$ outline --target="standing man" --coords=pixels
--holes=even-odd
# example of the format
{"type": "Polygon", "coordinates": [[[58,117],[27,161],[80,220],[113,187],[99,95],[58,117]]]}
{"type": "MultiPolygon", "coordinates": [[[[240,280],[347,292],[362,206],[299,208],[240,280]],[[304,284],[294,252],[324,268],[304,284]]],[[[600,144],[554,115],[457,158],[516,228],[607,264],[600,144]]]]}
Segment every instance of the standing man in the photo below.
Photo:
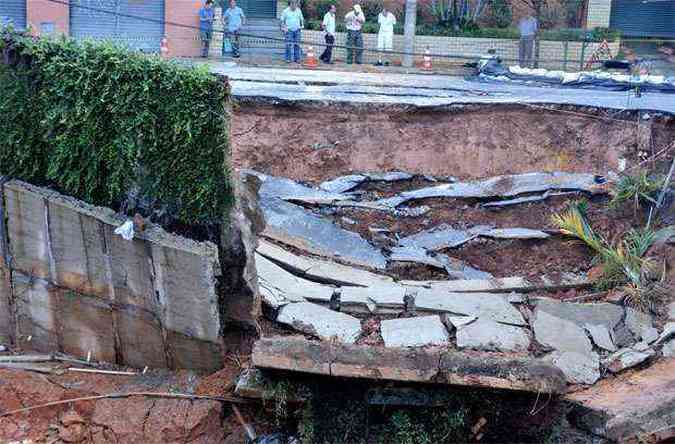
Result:
{"type": "MultiPolygon", "coordinates": [[[[228,8],[223,15],[223,21],[224,27],[227,31],[225,37],[230,40],[232,48],[232,54],[235,59],[240,57],[239,49],[240,47],[240,29],[245,24],[246,18],[242,9],[238,7],[235,0],[230,0],[228,8]]],[[[223,56],[225,52],[225,45],[223,45],[223,56]]]]}
{"type": "Polygon", "coordinates": [[[204,7],[200,8],[199,12],[200,24],[200,35],[202,46],[202,57],[208,57],[211,38],[212,38],[214,17],[213,0],[206,0],[204,7]]]}
{"type": "Polygon", "coordinates": [[[348,34],[347,37],[347,63],[351,65],[354,61],[357,65],[362,63],[363,43],[362,31],[361,31],[363,24],[365,21],[365,17],[359,4],[355,4],[352,11],[346,14],[345,19],[348,34]]]}
{"type": "MultiPolygon", "coordinates": [[[[379,29],[378,34],[378,59],[377,66],[383,66],[383,51],[393,51],[393,44],[394,26],[396,23],[396,17],[383,6],[381,13],[378,16],[379,29]]],[[[384,64],[389,65],[389,60],[386,60],[384,64]]]]}
{"type": "Polygon", "coordinates": [[[532,67],[535,42],[536,35],[538,31],[538,23],[536,18],[531,15],[529,15],[520,21],[518,26],[520,34],[519,57],[519,63],[521,67],[532,67]]]}
{"type": "Polygon", "coordinates": [[[328,12],[324,16],[322,24],[322,28],[325,33],[325,37],[326,47],[320,58],[324,63],[328,64],[332,64],[331,57],[332,59],[332,51],[335,40],[336,24],[335,25],[336,6],[332,3],[328,12]]]}
{"type": "Polygon", "coordinates": [[[301,31],[304,27],[304,18],[296,0],[291,0],[290,5],[283,12],[281,18],[281,24],[282,30],[285,34],[286,49],[285,54],[286,63],[292,63],[290,62],[300,63],[301,59],[300,43],[301,37],[301,31]]]}

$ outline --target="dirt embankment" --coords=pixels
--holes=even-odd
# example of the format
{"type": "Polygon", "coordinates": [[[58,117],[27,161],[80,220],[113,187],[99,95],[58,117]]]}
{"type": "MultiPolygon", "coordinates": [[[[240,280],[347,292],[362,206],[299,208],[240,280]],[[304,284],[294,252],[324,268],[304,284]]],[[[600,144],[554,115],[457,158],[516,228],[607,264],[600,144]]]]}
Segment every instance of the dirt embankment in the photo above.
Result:
{"type": "MultiPolygon", "coordinates": [[[[415,111],[366,107],[306,107],[286,108],[246,103],[238,108],[233,119],[233,163],[235,167],[251,168],[270,174],[308,182],[316,182],[354,171],[384,171],[396,169],[423,174],[453,176],[464,179],[546,170],[605,173],[609,169],[616,170],[620,157],[635,158],[638,141],[636,115],[581,108],[550,109],[539,107],[504,105],[463,106],[443,110],[415,111]]],[[[652,145],[655,150],[672,142],[675,137],[675,125],[670,117],[652,118],[652,145]]]]}

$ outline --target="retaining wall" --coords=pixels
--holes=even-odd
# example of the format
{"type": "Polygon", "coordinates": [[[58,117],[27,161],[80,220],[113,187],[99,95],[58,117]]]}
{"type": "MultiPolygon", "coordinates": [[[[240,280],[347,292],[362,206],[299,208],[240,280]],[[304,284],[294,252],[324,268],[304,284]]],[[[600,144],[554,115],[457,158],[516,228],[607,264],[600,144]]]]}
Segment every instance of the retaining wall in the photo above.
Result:
{"type": "Polygon", "coordinates": [[[168,233],[158,227],[150,225],[130,242],[112,232],[125,221],[109,209],[92,206],[49,190],[11,179],[1,187],[0,223],[0,343],[12,342],[21,348],[45,352],[59,351],[77,356],[86,356],[90,351],[93,359],[135,367],[178,368],[213,370],[222,367],[221,324],[217,286],[221,270],[217,246],[209,242],[198,242],[168,233]]]}

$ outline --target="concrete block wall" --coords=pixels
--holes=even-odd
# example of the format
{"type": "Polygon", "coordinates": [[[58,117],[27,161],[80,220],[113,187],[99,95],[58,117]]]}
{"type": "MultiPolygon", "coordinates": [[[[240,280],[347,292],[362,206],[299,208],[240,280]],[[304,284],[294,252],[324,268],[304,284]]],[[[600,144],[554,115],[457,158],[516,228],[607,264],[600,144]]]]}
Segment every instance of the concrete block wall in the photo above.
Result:
{"type": "Polygon", "coordinates": [[[135,367],[178,368],[213,370],[221,367],[222,360],[220,331],[221,327],[217,283],[221,271],[217,246],[208,242],[198,242],[168,233],[153,225],[129,242],[112,232],[124,221],[110,209],[95,207],[46,189],[11,179],[2,186],[1,218],[7,222],[3,229],[2,258],[0,266],[0,315],[0,332],[0,341],[11,339],[21,348],[45,352],[59,351],[77,356],[86,356],[90,351],[94,359],[135,367]]]}
{"type": "MultiPolygon", "coordinates": [[[[440,54],[458,56],[460,58],[432,59],[432,63],[447,63],[454,64],[474,61],[490,49],[496,49],[496,54],[505,59],[516,60],[518,56],[519,41],[510,39],[499,39],[477,38],[422,36],[416,36],[414,48],[415,53],[423,53],[428,47],[432,54],[440,54]]],[[[578,70],[580,66],[583,42],[568,42],[566,49],[565,42],[549,41],[540,41],[540,67],[561,70],[566,53],[568,61],[567,70],[578,70]]],[[[309,43],[303,46],[305,51],[313,43],[324,43],[324,34],[319,31],[303,31],[302,40],[309,43]]],[[[377,34],[364,34],[364,48],[377,48],[377,34]]],[[[588,43],[584,51],[584,61],[588,61],[599,45],[598,43],[588,43]]],[[[363,63],[374,63],[378,57],[377,52],[363,52],[363,63]]],[[[403,51],[403,35],[394,35],[394,51],[403,51]]],[[[346,45],[346,33],[337,33],[336,40],[336,45],[346,45]]],[[[333,52],[338,60],[345,60],[346,49],[337,49],[333,52]]],[[[613,54],[618,53],[620,42],[609,43],[613,54]]],[[[391,55],[390,61],[400,61],[401,55],[391,55]]],[[[313,49],[319,53],[323,51],[323,47],[317,46],[313,49]]],[[[416,63],[421,63],[422,57],[416,57],[416,63]]],[[[516,62],[506,62],[511,65],[516,62]]]]}
{"type": "Polygon", "coordinates": [[[589,0],[587,10],[586,25],[589,30],[597,27],[609,27],[611,12],[612,0],[589,0]]]}

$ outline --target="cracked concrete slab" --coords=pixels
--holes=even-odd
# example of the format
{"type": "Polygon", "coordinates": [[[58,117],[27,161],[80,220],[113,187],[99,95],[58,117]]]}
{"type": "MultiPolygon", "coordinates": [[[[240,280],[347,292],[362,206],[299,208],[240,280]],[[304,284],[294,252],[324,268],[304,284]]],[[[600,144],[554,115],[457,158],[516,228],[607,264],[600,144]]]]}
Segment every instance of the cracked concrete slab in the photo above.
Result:
{"type": "Polygon", "coordinates": [[[395,207],[407,201],[438,197],[453,198],[485,198],[510,197],[526,193],[544,192],[550,190],[577,190],[592,193],[604,192],[606,180],[599,175],[558,172],[545,173],[537,172],[523,174],[498,176],[482,180],[445,184],[401,193],[393,197],[376,201],[381,205],[395,207]]]}
{"type": "Polygon", "coordinates": [[[456,341],[459,348],[466,348],[489,351],[510,352],[526,352],[530,344],[530,338],[527,332],[524,328],[501,324],[489,319],[480,319],[457,327],[456,341]]]}
{"type": "Polygon", "coordinates": [[[603,366],[612,373],[617,373],[636,366],[646,361],[655,355],[655,351],[651,349],[640,351],[630,348],[624,348],[614,353],[602,361],[603,366]]]}
{"type": "Polygon", "coordinates": [[[658,339],[658,331],[653,326],[653,321],[651,315],[641,312],[630,307],[626,307],[625,323],[628,329],[637,341],[641,340],[651,344],[658,339]]]}
{"type": "Polygon", "coordinates": [[[307,300],[330,302],[332,296],[335,289],[329,286],[313,282],[297,277],[266,258],[256,253],[256,265],[259,290],[263,299],[264,303],[275,309],[292,302],[301,302],[307,300]]]}
{"type": "Polygon", "coordinates": [[[449,335],[439,316],[425,316],[418,317],[384,320],[381,323],[381,333],[386,347],[421,347],[431,345],[447,345],[449,341],[449,335]]]}
{"type": "Polygon", "coordinates": [[[271,260],[280,264],[294,273],[314,281],[344,286],[356,286],[367,287],[384,285],[389,286],[394,282],[392,278],[386,275],[378,274],[362,269],[308,256],[300,256],[261,238],[256,252],[271,260]]]}
{"type": "Polygon", "coordinates": [[[342,229],[329,220],[316,215],[303,208],[276,198],[260,200],[260,206],[263,211],[266,225],[263,235],[285,244],[290,245],[313,254],[330,258],[338,258],[343,261],[369,268],[382,269],[386,268],[386,259],[381,252],[370,244],[358,234],[342,229]]]}
{"type": "Polygon", "coordinates": [[[528,278],[516,276],[503,278],[444,281],[417,281],[403,280],[401,283],[412,288],[426,288],[435,290],[461,293],[482,292],[498,293],[513,292],[552,291],[571,288],[583,288],[592,284],[585,274],[567,273],[561,273],[554,276],[549,276],[545,275],[534,278],[528,278]]]}
{"type": "Polygon", "coordinates": [[[415,294],[415,309],[422,311],[444,312],[458,315],[475,316],[490,319],[496,322],[522,326],[527,324],[521,313],[508,301],[508,295],[487,293],[452,293],[420,288],[415,294]]]}
{"type": "Polygon", "coordinates": [[[597,347],[613,352],[617,350],[612,338],[611,332],[606,325],[601,325],[585,324],[583,328],[590,334],[593,342],[597,347]]]}
{"type": "Polygon", "coordinates": [[[364,173],[348,175],[335,178],[331,180],[322,182],[319,186],[320,189],[335,193],[343,193],[351,190],[364,183],[369,181],[382,182],[393,182],[405,180],[409,180],[415,177],[413,174],[397,171],[392,172],[376,173],[364,173]]]}
{"type": "Polygon", "coordinates": [[[287,304],[280,308],[276,321],[289,326],[299,331],[328,340],[336,338],[340,341],[346,343],[354,343],[361,333],[361,324],[358,319],[343,313],[337,312],[313,303],[307,302],[296,302],[287,304]]]}
{"type": "Polygon", "coordinates": [[[563,372],[568,382],[575,384],[581,384],[590,385],[596,383],[600,378],[600,372],[599,367],[600,361],[598,356],[595,352],[583,353],[579,353],[571,351],[556,351],[546,358],[563,372]]]}
{"type": "Polygon", "coordinates": [[[582,327],[587,324],[596,325],[603,325],[612,330],[619,324],[623,316],[623,308],[617,305],[609,303],[592,303],[588,304],[576,303],[562,302],[546,298],[542,298],[537,300],[535,304],[537,312],[544,311],[556,317],[570,321],[577,325],[582,327]]]}
{"type": "Polygon", "coordinates": [[[535,339],[541,344],[562,352],[573,352],[580,355],[588,355],[592,353],[593,347],[584,329],[572,321],[555,316],[543,310],[538,305],[534,312],[534,319],[531,324],[534,334],[535,339]]]}
{"type": "Polygon", "coordinates": [[[457,259],[451,258],[446,255],[438,253],[431,255],[425,248],[412,246],[412,247],[392,247],[389,260],[393,262],[407,262],[421,264],[441,269],[446,271],[451,279],[491,279],[493,276],[489,273],[478,270],[457,259]]]}

